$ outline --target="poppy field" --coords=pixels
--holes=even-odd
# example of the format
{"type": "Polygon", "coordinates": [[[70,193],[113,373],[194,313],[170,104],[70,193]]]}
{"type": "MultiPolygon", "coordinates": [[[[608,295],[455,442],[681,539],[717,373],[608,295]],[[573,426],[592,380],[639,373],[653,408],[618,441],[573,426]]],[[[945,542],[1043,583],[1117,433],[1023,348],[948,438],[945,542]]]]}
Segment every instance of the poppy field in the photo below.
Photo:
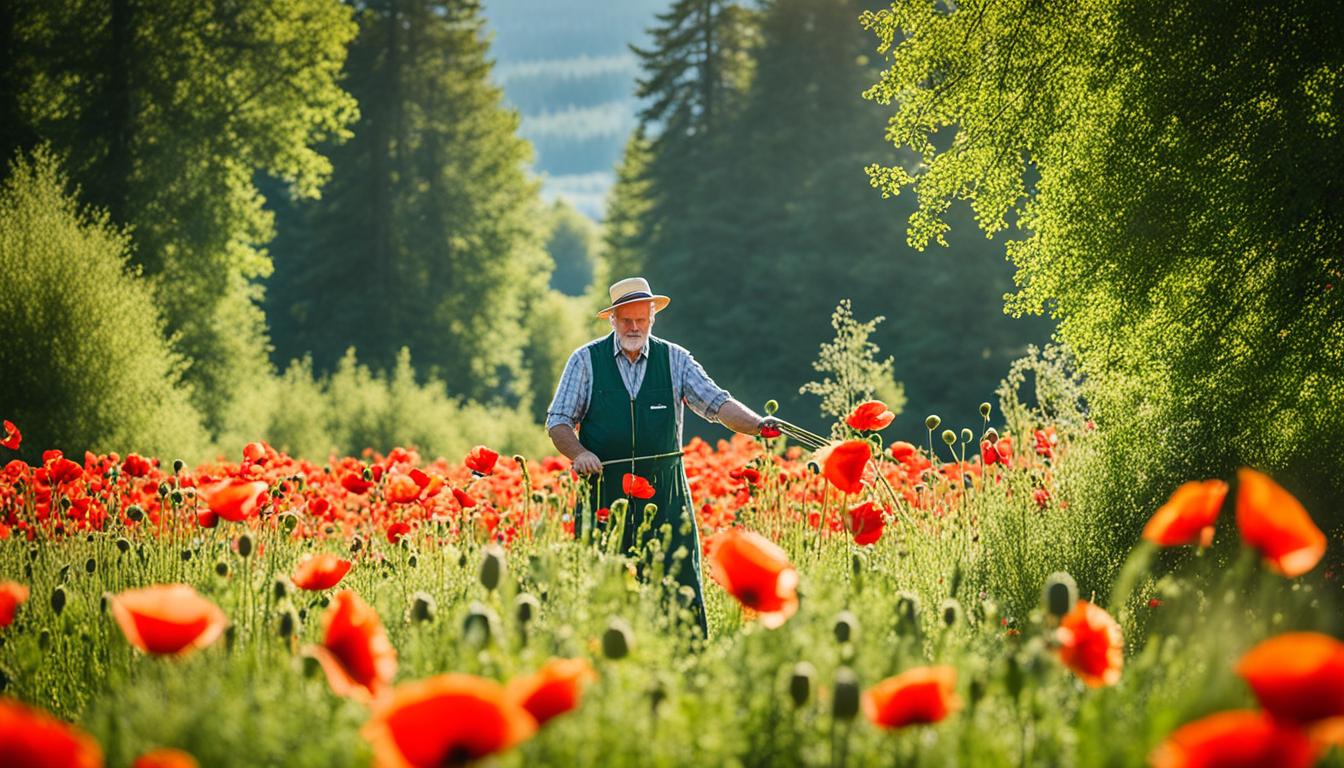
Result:
{"type": "MultiPolygon", "coordinates": [[[[481,445],[464,457],[429,459],[406,447],[315,464],[251,442],[233,459],[196,466],[133,454],[44,455],[40,466],[9,460],[0,480],[0,766],[241,765],[351,766],[528,765],[1047,765],[1270,766],[1344,765],[1344,656],[1332,546],[1303,505],[1271,476],[1246,467],[1230,478],[1192,478],[1136,528],[1123,552],[1106,552],[1094,530],[1095,512],[1070,502],[1070,458],[1091,451],[1092,424],[1038,423],[1018,409],[1002,424],[985,403],[975,423],[954,432],[932,415],[918,441],[884,440],[892,413],[873,400],[805,448],[790,433],[687,444],[684,459],[702,545],[709,638],[701,637],[650,530],[640,551],[618,551],[630,508],[582,509],[585,483],[562,458],[503,456],[481,445]],[[574,515],[592,514],[597,528],[576,540],[574,515]]],[[[607,469],[632,499],[646,492],[647,480],[607,469]]],[[[2,451],[19,448],[21,427],[6,422],[2,451]]]]}

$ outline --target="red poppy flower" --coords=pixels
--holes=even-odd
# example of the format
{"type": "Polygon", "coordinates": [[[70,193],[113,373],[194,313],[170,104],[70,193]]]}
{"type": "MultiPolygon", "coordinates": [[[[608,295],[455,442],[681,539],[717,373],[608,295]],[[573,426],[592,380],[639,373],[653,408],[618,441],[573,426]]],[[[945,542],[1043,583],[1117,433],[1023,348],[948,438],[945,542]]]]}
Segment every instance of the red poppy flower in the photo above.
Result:
{"type": "Polygon", "coordinates": [[[879,431],[890,425],[895,418],[895,414],[881,401],[873,400],[858,405],[846,418],[846,423],[852,428],[859,431],[879,431]]]}
{"type": "Polygon", "coordinates": [[[623,475],[622,484],[623,492],[628,496],[640,499],[647,499],[652,498],[655,494],[654,488],[645,478],[629,473],[623,475]]]}
{"type": "Polygon", "coordinates": [[[258,463],[263,463],[267,457],[267,448],[263,442],[251,442],[246,444],[243,450],[244,459],[249,462],[258,463]]]}
{"type": "Polygon", "coordinates": [[[18,607],[27,601],[30,593],[27,586],[11,581],[0,582],[0,630],[12,623],[18,607]]]}
{"type": "Polygon", "coordinates": [[[759,429],[759,436],[763,438],[774,438],[779,437],[782,433],[779,428],[772,426],[764,426],[759,429]]]}
{"type": "Polygon", "coordinates": [[[198,768],[199,764],[193,756],[181,750],[170,748],[156,748],[137,757],[133,763],[131,768],[198,768]]]}
{"type": "Polygon", "coordinates": [[[407,523],[403,521],[398,521],[388,526],[386,530],[386,537],[390,544],[398,544],[402,538],[411,531],[411,526],[407,523]]]}
{"type": "Polygon", "coordinates": [[[530,737],[538,727],[533,717],[496,681],[465,674],[445,674],[397,686],[388,702],[377,710],[361,732],[373,747],[376,768],[436,768],[447,765],[460,765],[509,749],[530,737]]]}
{"type": "Polygon", "coordinates": [[[1006,466],[1010,466],[1012,458],[1012,440],[1010,435],[1003,435],[995,442],[994,447],[997,454],[998,462],[1006,466]]]}
{"type": "Polygon", "coordinates": [[[986,466],[992,465],[998,463],[999,459],[999,455],[993,444],[987,440],[982,440],[980,444],[980,448],[982,463],[986,466]]]}
{"type": "Polygon", "coordinates": [[[959,709],[961,704],[955,694],[956,670],[950,666],[912,668],[900,674],[886,679],[864,692],[862,699],[864,712],[870,721],[882,728],[900,728],[908,725],[936,723],[959,709]]]}
{"type": "Polygon", "coordinates": [[[821,449],[816,456],[822,464],[824,476],[840,490],[846,493],[855,493],[861,490],[864,472],[871,457],[871,443],[865,440],[850,440],[821,449]]]}
{"type": "Polygon", "coordinates": [[[467,509],[476,506],[477,502],[475,499],[463,490],[457,488],[453,488],[452,493],[455,499],[462,508],[467,509]]]}
{"type": "Polygon", "coordinates": [[[597,675],[589,660],[552,658],[545,663],[537,673],[512,679],[507,686],[508,693],[541,725],[558,716],[578,707],[584,684],[597,679],[597,675]]]}
{"type": "Polygon", "coordinates": [[[482,445],[478,445],[471,450],[465,460],[465,465],[472,471],[480,475],[490,475],[499,457],[498,453],[489,449],[482,445]]]}
{"type": "Polygon", "coordinates": [[[742,481],[746,484],[755,485],[759,485],[761,477],[760,472],[754,468],[750,467],[744,467],[729,471],[729,478],[742,481]]]}
{"type": "Polygon", "coordinates": [[[83,467],[77,463],[58,455],[56,458],[47,464],[48,474],[53,485],[63,485],[80,479],[83,475],[83,467]]]}
{"type": "Polygon", "coordinates": [[[883,511],[872,502],[868,501],[850,508],[845,519],[846,525],[853,536],[856,544],[863,545],[872,544],[879,540],[883,532],[884,524],[883,511]]]}
{"type": "Polygon", "coordinates": [[[417,500],[421,493],[421,487],[417,485],[414,479],[406,475],[398,473],[393,475],[387,484],[386,495],[390,502],[400,504],[409,503],[417,500]]]}
{"type": "Polygon", "coordinates": [[[1118,681],[1123,664],[1123,639],[1120,627],[1105,610],[1084,600],[1079,600],[1071,611],[1060,620],[1060,625],[1056,631],[1060,657],[1064,664],[1076,672],[1087,685],[1095,687],[1112,685],[1118,681]]]}
{"type": "Polygon", "coordinates": [[[339,583],[351,568],[351,562],[331,553],[321,553],[308,556],[298,563],[291,577],[294,584],[304,590],[317,591],[330,589],[339,583]]]}
{"type": "Polygon", "coordinates": [[[419,469],[412,469],[409,474],[411,478],[421,490],[421,496],[426,499],[431,498],[437,494],[443,486],[444,482],[443,478],[438,475],[431,475],[419,469]]]}
{"type": "Polygon", "coordinates": [[[1283,634],[1260,643],[1243,656],[1237,667],[1237,673],[1247,681],[1263,708],[1276,718],[1301,724],[1307,724],[1333,717],[1344,717],[1344,643],[1327,635],[1311,632],[1283,634]]]}
{"type": "Polygon", "coordinates": [[[198,594],[193,588],[185,584],[166,584],[125,591],[111,597],[110,606],[115,620],[128,641],[143,652],[157,655],[170,654],[183,655],[212,644],[223,631],[228,622],[224,614],[214,603],[198,594]]]}
{"type": "Polygon", "coordinates": [[[267,483],[260,481],[245,481],[231,478],[222,481],[202,490],[202,495],[210,511],[222,519],[234,522],[242,522],[253,515],[269,490],[267,483]]]}
{"type": "Polygon", "coordinates": [[[1238,470],[1238,487],[1236,505],[1236,519],[1244,542],[1260,551],[1270,569],[1291,578],[1310,572],[1321,559],[1326,549],[1326,538],[1297,499],[1266,475],[1249,468],[1238,470]]]}
{"type": "Polygon", "coordinates": [[[150,461],[135,453],[132,453],[127,455],[121,466],[122,471],[127,475],[133,477],[143,477],[149,473],[152,468],[150,461]]]}
{"type": "Polygon", "coordinates": [[[319,661],[335,694],[365,700],[377,699],[390,683],[397,670],[397,657],[395,649],[390,642],[376,612],[353,591],[343,590],[334,596],[331,606],[324,615],[324,640],[322,646],[310,646],[306,651],[319,661]]]}
{"type": "Polygon", "coordinates": [[[1180,727],[1153,751],[1149,759],[1152,768],[1307,768],[1315,763],[1316,749],[1304,732],[1293,726],[1279,723],[1262,713],[1249,710],[1235,710],[1217,713],[1180,727]]]}
{"type": "Polygon", "coordinates": [[[1184,482],[1154,514],[1143,530],[1142,537],[1160,546],[1177,546],[1197,543],[1205,548],[1212,543],[1215,523],[1229,486],[1221,480],[1184,482]]]}
{"type": "Polygon", "coordinates": [[[897,441],[892,443],[889,449],[890,454],[895,461],[905,463],[917,454],[918,450],[913,444],[906,441],[897,441]]]}
{"type": "Polygon", "coordinates": [[[71,768],[101,768],[104,762],[101,750],[93,739],[81,730],[65,723],[40,710],[31,708],[13,699],[0,698],[0,765],[17,768],[45,768],[49,766],[59,766],[71,768]]]}
{"type": "Polygon", "coordinates": [[[595,513],[595,517],[598,522],[605,523],[609,519],[610,513],[610,509],[605,507],[603,508],[599,508],[595,513]]]}
{"type": "Polygon", "coordinates": [[[1058,437],[1054,426],[1043,429],[1038,429],[1033,432],[1036,453],[1041,456],[1048,459],[1053,459],[1055,454],[1055,448],[1058,441],[1058,437]]]}
{"type": "Polygon", "coordinates": [[[798,605],[797,592],[798,574],[788,560],[785,552],[777,545],[759,534],[734,527],[714,535],[709,556],[713,578],[744,606],[758,612],[762,624],[768,628],[778,627],[797,611],[798,605]]]}
{"type": "Polygon", "coordinates": [[[1049,504],[1051,496],[1047,488],[1038,488],[1033,491],[1033,499],[1037,506],[1042,509],[1046,508],[1049,504]]]}
{"type": "Polygon", "coordinates": [[[0,446],[13,450],[18,450],[22,440],[22,435],[18,428],[11,421],[3,420],[3,427],[5,434],[4,438],[0,440],[0,446]]]}
{"type": "Polygon", "coordinates": [[[349,492],[358,495],[366,493],[374,486],[374,482],[364,479],[361,473],[350,472],[344,475],[341,479],[341,486],[349,492]]]}

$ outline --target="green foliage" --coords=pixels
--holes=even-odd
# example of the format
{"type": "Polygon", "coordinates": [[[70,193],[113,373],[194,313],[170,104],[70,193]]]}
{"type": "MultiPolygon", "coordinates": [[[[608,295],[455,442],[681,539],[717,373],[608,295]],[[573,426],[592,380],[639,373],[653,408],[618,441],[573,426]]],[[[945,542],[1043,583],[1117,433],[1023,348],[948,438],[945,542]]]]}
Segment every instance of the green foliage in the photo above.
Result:
{"type": "Polygon", "coordinates": [[[1134,528],[1183,479],[1229,476],[1238,464],[1279,472],[1285,485],[1331,516],[1328,528],[1344,524],[1344,474],[1320,471],[1320,457],[1341,455],[1344,433],[1336,427],[1344,401],[1344,299],[1338,256],[1344,249],[1344,224],[1337,181],[1344,172],[1344,142],[1340,142],[1344,19],[1329,2],[1237,3],[1217,7],[1118,1],[1074,5],[968,2],[949,12],[940,4],[900,1],[888,11],[864,15],[889,66],[866,95],[894,108],[886,136],[918,154],[918,163],[872,165],[871,182],[889,196],[909,187],[919,196],[908,234],[916,247],[943,239],[951,201],[968,200],[987,234],[1016,222],[1025,234],[1008,246],[1019,290],[1007,302],[1012,313],[1052,312],[1086,382],[1084,391],[1102,437],[1083,503],[1134,528]]]}
{"type": "Polygon", "coordinates": [[[832,315],[831,324],[835,331],[834,341],[822,344],[817,360],[813,362],[813,369],[823,375],[822,381],[810,381],[799,389],[800,394],[812,394],[821,398],[820,408],[822,416],[839,424],[860,403],[876,398],[882,400],[894,414],[902,413],[905,403],[904,389],[892,376],[893,358],[889,356],[884,360],[878,360],[879,348],[869,339],[876,328],[885,318],[878,316],[867,322],[861,323],[854,319],[850,300],[846,299],[840,302],[832,315]]]}
{"type": "Polygon", "coordinates": [[[4,34],[9,65],[0,70],[0,123],[6,124],[4,154],[39,140],[50,141],[83,191],[82,201],[109,210],[111,224],[131,229],[133,261],[151,282],[176,350],[193,363],[186,371],[196,403],[213,433],[248,428],[232,405],[266,369],[264,322],[251,281],[268,275],[271,266],[263,245],[272,237],[272,218],[253,180],[261,172],[285,180],[294,195],[313,198],[332,168],[315,147],[324,140],[344,137],[356,111],[353,100],[338,84],[347,46],[355,31],[350,7],[334,0],[263,0],[247,3],[185,0],[145,3],[122,0],[94,3],[63,1],[7,4],[4,34]]]}
{"type": "Polygon", "coordinates": [[[550,228],[544,248],[556,264],[549,283],[552,289],[568,296],[583,296],[592,288],[597,267],[600,238],[600,229],[595,223],[562,200],[555,200],[550,209],[550,228]]]}
{"type": "Polygon", "coordinates": [[[80,207],[52,151],[43,146],[30,155],[14,158],[0,193],[0,328],[0,403],[4,403],[4,418],[16,423],[24,433],[23,457],[34,461],[46,448],[59,448],[78,459],[85,449],[202,457],[207,439],[181,378],[185,362],[163,340],[163,323],[151,292],[127,261],[130,238],[101,212],[80,207]]]}
{"type": "Polygon", "coordinates": [[[570,354],[594,336],[590,331],[594,312],[589,299],[583,296],[567,296],[555,291],[549,290],[529,302],[522,328],[529,344],[524,351],[524,364],[530,375],[529,397],[532,415],[539,421],[544,421],[545,411],[551,400],[557,383],[570,354]]]}

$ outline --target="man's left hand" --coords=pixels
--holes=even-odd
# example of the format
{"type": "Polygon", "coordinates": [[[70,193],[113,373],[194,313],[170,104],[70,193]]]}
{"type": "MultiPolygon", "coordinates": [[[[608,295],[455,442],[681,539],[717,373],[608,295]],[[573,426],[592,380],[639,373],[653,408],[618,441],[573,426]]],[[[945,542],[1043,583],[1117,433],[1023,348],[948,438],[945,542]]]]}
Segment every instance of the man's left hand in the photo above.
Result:
{"type": "Polygon", "coordinates": [[[759,422],[757,428],[757,434],[762,437],[770,438],[780,436],[781,432],[780,427],[780,421],[772,416],[765,416],[759,422]]]}

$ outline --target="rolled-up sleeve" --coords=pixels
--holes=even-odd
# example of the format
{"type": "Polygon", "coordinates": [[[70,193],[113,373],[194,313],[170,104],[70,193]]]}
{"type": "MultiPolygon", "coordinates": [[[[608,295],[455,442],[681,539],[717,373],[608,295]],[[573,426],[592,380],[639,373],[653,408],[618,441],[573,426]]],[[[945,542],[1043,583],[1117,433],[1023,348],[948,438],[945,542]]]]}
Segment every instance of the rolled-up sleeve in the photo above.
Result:
{"type": "Polygon", "coordinates": [[[686,403],[695,413],[711,423],[716,421],[719,410],[731,397],[728,391],[718,386],[689,352],[683,348],[678,347],[679,365],[674,367],[680,370],[674,372],[680,374],[682,396],[686,403]]]}
{"type": "Polygon", "coordinates": [[[559,381],[553,399],[547,411],[545,427],[548,431],[556,425],[564,424],[574,428],[581,421],[586,413],[591,390],[591,367],[587,347],[581,347],[570,356],[559,381]]]}

